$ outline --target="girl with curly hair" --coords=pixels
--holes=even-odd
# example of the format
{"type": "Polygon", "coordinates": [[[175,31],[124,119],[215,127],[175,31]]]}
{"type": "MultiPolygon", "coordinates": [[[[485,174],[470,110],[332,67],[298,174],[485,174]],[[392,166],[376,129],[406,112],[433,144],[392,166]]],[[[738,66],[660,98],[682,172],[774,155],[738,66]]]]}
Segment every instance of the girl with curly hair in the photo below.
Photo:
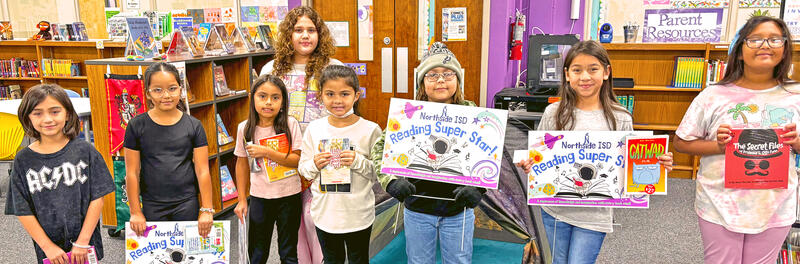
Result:
{"type": "MultiPolygon", "coordinates": [[[[279,26],[277,39],[275,59],[266,64],[261,70],[261,75],[270,74],[277,76],[285,83],[289,94],[289,115],[299,121],[302,132],[310,122],[329,115],[324,106],[318,99],[319,87],[316,80],[327,65],[343,65],[341,62],[330,57],[335,53],[335,48],[331,34],[320,15],[312,7],[301,6],[290,10],[279,26]]],[[[298,239],[298,245],[297,250],[299,263],[322,263],[323,256],[313,221],[310,214],[311,199],[312,195],[308,187],[312,184],[302,179],[302,194],[303,208],[298,239]]]]}

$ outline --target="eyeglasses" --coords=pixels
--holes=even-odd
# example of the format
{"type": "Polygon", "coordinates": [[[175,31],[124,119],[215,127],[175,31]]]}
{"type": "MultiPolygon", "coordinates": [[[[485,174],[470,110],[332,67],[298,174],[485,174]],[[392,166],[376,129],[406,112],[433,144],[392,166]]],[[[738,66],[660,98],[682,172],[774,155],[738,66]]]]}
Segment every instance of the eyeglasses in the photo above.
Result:
{"type": "Polygon", "coordinates": [[[456,72],[447,72],[443,73],[428,73],[424,75],[425,79],[430,82],[435,82],[439,80],[439,78],[444,78],[444,80],[449,81],[453,80],[456,76],[456,72]]]}
{"type": "Polygon", "coordinates": [[[757,49],[762,47],[765,42],[766,42],[769,47],[772,48],[778,48],[783,47],[786,41],[786,37],[774,37],[770,38],[749,38],[745,39],[746,46],[753,49],[757,49]]]}
{"type": "Polygon", "coordinates": [[[171,94],[172,95],[176,95],[179,90],[180,92],[180,87],[174,86],[172,87],[167,88],[169,89],[163,89],[159,87],[155,88],[149,89],[150,93],[154,95],[162,96],[167,93],[171,94]]]}

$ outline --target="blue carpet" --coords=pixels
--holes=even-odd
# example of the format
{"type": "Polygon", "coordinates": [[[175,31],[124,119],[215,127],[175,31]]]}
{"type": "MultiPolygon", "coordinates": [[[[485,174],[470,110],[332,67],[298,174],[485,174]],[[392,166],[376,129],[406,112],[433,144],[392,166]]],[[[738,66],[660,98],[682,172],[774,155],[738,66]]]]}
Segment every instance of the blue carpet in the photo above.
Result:
{"type": "MultiPolygon", "coordinates": [[[[473,263],[519,263],[522,258],[524,245],[515,243],[481,239],[473,239],[473,263]]],[[[381,251],[372,258],[370,263],[382,264],[407,263],[407,258],[405,250],[406,242],[405,237],[402,231],[381,251]]],[[[437,263],[441,263],[441,258],[439,250],[437,250],[437,263]]]]}

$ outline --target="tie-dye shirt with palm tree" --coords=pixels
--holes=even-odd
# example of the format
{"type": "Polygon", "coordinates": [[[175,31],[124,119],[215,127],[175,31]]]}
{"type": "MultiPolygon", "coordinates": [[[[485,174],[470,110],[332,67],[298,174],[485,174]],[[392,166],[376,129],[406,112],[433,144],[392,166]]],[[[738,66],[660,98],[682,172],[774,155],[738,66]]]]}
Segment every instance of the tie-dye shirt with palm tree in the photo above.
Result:
{"type": "MultiPolygon", "coordinates": [[[[791,225],[796,220],[797,198],[797,176],[795,154],[791,152],[787,189],[725,189],[724,181],[725,154],[702,156],[697,174],[695,207],[697,215],[707,221],[721,225],[733,232],[752,234],[759,233],[769,228],[791,225]]],[[[781,127],[791,123],[797,123],[800,118],[800,86],[794,85],[778,86],[763,90],[752,90],[731,84],[726,85],[712,85],[702,91],[693,101],[686,112],[681,123],[674,134],[685,141],[700,140],[716,141],[716,131],[721,124],[728,124],[735,128],[758,128],[781,127]]]]}

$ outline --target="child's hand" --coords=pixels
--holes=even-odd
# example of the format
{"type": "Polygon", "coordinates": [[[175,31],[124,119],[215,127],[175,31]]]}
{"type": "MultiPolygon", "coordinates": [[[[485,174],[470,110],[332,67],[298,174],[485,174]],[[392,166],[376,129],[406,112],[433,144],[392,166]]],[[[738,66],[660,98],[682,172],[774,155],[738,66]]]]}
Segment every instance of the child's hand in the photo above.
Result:
{"type": "Polygon", "coordinates": [[[83,263],[87,262],[88,258],[87,257],[88,253],[88,249],[76,247],[74,245],[71,250],[71,263],[83,264],[83,263]]]}
{"type": "Polygon", "coordinates": [[[727,143],[729,143],[732,138],[732,134],[730,125],[728,124],[721,124],[717,130],[717,137],[716,137],[718,146],[719,145],[723,145],[723,149],[727,143]]]}
{"type": "Polygon", "coordinates": [[[198,219],[198,231],[200,236],[206,238],[208,235],[211,229],[213,221],[213,214],[208,212],[201,212],[201,213],[198,219]]]}
{"type": "Polygon", "coordinates": [[[798,134],[796,129],[796,125],[795,123],[791,123],[784,126],[784,131],[788,132],[784,134],[781,136],[785,139],[784,144],[789,144],[796,152],[800,150],[800,138],[798,138],[798,134]]]}
{"type": "Polygon", "coordinates": [[[658,157],[658,162],[662,165],[663,165],[667,172],[671,172],[673,168],[673,153],[671,152],[667,152],[667,153],[658,157]]]}
{"type": "Polygon", "coordinates": [[[318,170],[320,170],[325,167],[329,163],[331,155],[331,154],[327,152],[322,152],[324,153],[319,153],[314,156],[314,162],[318,170]]]}
{"type": "Polygon", "coordinates": [[[56,264],[69,264],[69,259],[64,251],[58,246],[54,244],[52,244],[52,245],[45,248],[42,248],[47,258],[48,259],[49,259],[51,263],[56,264]]]}
{"type": "Polygon", "coordinates": [[[356,153],[354,152],[356,151],[348,150],[344,150],[346,151],[342,151],[340,155],[340,159],[341,165],[350,167],[354,161],[356,153]]]}
{"type": "Polygon", "coordinates": [[[267,152],[269,149],[268,147],[259,145],[251,144],[245,147],[249,157],[254,158],[263,158],[267,156],[267,152]]]}
{"type": "Polygon", "coordinates": [[[238,203],[234,210],[235,214],[237,215],[240,220],[240,224],[245,224],[245,218],[247,215],[248,208],[247,201],[246,199],[240,199],[238,203]]]}
{"type": "Polygon", "coordinates": [[[530,159],[527,159],[523,160],[516,164],[517,166],[521,167],[524,171],[526,175],[529,174],[529,173],[534,161],[533,160],[533,159],[528,158],[530,159]]]}
{"type": "Polygon", "coordinates": [[[143,214],[141,212],[137,214],[131,214],[130,220],[129,221],[131,229],[135,232],[137,236],[142,236],[146,228],[146,220],[143,214]]]}

